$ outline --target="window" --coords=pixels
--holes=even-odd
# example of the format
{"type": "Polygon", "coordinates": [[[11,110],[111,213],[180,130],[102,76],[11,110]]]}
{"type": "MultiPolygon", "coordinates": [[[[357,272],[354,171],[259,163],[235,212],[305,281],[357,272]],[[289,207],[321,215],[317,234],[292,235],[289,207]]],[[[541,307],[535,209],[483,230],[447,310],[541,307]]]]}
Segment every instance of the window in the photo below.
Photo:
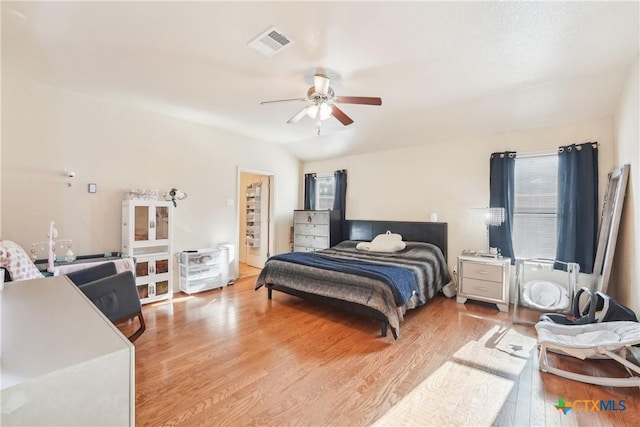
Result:
{"type": "Polygon", "coordinates": [[[334,200],[335,192],[335,179],[333,175],[318,175],[316,178],[316,199],[315,210],[329,210],[333,209],[334,200]]]}
{"type": "Polygon", "coordinates": [[[515,188],[513,238],[514,255],[518,258],[531,258],[536,257],[554,259],[556,255],[558,164],[558,155],[551,155],[531,156],[515,159],[515,188]]]}

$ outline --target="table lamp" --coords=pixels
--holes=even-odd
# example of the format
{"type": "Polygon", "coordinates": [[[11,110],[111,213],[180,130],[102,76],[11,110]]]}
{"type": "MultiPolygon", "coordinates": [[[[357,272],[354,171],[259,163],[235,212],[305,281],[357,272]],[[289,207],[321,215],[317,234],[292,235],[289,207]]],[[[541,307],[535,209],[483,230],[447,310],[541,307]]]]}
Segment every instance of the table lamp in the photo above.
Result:
{"type": "Polygon", "coordinates": [[[471,208],[471,221],[474,223],[480,223],[486,225],[487,241],[487,254],[491,253],[490,252],[489,229],[490,226],[499,226],[505,221],[505,209],[502,207],[486,207],[482,208],[471,208]]]}

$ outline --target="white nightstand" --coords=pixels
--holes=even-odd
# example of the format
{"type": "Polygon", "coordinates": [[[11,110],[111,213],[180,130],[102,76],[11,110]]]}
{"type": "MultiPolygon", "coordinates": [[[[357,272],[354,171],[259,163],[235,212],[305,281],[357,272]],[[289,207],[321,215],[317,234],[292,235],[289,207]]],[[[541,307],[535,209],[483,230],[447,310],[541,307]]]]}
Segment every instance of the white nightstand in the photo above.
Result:
{"type": "Polygon", "coordinates": [[[459,256],[458,261],[459,281],[458,285],[457,298],[458,303],[465,303],[467,299],[477,300],[496,304],[499,310],[508,313],[509,300],[510,258],[495,258],[472,256],[459,256]]]}

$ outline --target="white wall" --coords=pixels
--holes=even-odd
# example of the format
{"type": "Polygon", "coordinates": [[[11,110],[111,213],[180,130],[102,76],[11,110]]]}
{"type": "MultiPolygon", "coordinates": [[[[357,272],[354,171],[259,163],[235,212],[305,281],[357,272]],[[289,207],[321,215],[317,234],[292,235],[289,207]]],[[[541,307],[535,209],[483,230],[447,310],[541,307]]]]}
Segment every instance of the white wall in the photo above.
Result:
{"type": "Polygon", "coordinates": [[[639,100],[640,96],[639,75],[639,61],[637,58],[630,70],[615,118],[615,137],[616,141],[614,153],[616,165],[630,164],[630,172],[617,242],[614,263],[608,291],[615,299],[632,308],[640,315],[640,238],[638,234],[640,226],[640,119],[639,100]]]}
{"type": "Polygon", "coordinates": [[[588,122],[550,128],[479,137],[472,140],[449,141],[425,146],[387,151],[316,162],[308,162],[303,165],[303,172],[329,172],[339,169],[347,169],[348,174],[346,218],[353,219],[428,221],[430,212],[437,212],[440,220],[449,224],[449,268],[453,269],[455,257],[465,248],[486,248],[486,228],[469,222],[469,208],[489,206],[489,157],[492,152],[512,150],[522,152],[552,151],[563,145],[593,141],[600,142],[599,155],[600,192],[602,197],[606,184],[606,176],[613,166],[613,118],[608,118],[588,122]]]}
{"type": "Polygon", "coordinates": [[[46,239],[49,221],[55,220],[61,237],[72,238],[76,254],[98,253],[120,250],[121,202],[125,188],[156,188],[163,193],[175,186],[189,194],[174,211],[174,249],[178,251],[226,243],[237,243],[237,187],[238,167],[257,170],[272,171],[275,175],[274,204],[276,252],[287,252],[292,211],[297,208],[300,162],[279,146],[176,119],[21,79],[12,75],[3,75],[2,108],[2,237],[29,248],[32,242],[46,239]],[[74,170],[77,176],[70,180],[63,176],[64,169],[74,170]],[[87,183],[97,183],[97,194],[87,192],[87,183]],[[234,206],[228,206],[228,199],[234,200],[234,206]]]}

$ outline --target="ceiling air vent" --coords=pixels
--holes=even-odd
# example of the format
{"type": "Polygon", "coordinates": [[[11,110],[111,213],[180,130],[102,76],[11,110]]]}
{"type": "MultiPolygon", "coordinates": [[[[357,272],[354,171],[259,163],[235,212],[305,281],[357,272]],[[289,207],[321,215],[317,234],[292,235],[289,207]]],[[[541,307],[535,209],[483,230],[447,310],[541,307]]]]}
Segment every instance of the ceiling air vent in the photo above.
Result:
{"type": "Polygon", "coordinates": [[[268,57],[272,56],[291,44],[292,42],[288,37],[273,27],[272,27],[248,43],[248,45],[268,57]]]}

